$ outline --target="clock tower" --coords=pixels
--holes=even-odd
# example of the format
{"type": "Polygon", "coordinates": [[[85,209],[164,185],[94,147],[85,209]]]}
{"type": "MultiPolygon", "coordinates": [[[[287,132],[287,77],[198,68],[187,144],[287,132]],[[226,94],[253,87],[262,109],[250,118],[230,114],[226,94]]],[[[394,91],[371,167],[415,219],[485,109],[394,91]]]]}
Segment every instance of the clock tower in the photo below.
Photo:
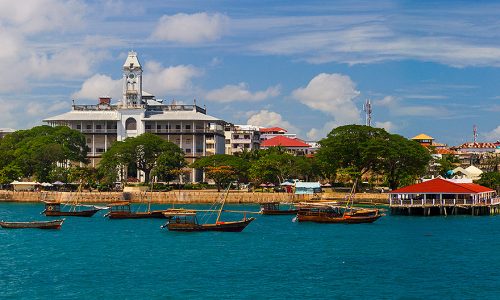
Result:
{"type": "Polygon", "coordinates": [[[122,107],[127,108],[142,107],[142,67],[138,59],[136,52],[130,51],[126,60],[123,66],[123,90],[122,107]]]}

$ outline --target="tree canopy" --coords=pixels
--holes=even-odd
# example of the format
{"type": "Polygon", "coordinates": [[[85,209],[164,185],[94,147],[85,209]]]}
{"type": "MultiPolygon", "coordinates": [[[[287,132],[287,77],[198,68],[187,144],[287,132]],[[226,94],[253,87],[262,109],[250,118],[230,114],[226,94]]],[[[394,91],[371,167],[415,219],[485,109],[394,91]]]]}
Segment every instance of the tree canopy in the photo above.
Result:
{"type": "Polygon", "coordinates": [[[214,180],[215,183],[219,191],[224,186],[235,180],[240,181],[238,182],[246,181],[248,177],[248,170],[250,165],[248,161],[240,157],[226,154],[216,154],[214,155],[200,158],[191,164],[190,167],[200,169],[204,171],[207,178],[214,180]]]}
{"type": "Polygon", "coordinates": [[[69,162],[77,162],[88,163],[87,155],[88,149],[84,135],[77,131],[65,126],[52,127],[48,126],[38,126],[28,130],[20,130],[6,136],[0,140],[0,172],[3,182],[7,182],[13,180],[23,177],[29,178],[33,177],[39,181],[50,181],[54,169],[69,162]]]}
{"type": "Polygon", "coordinates": [[[379,174],[385,176],[391,189],[397,188],[403,179],[413,178],[424,174],[431,158],[429,151],[416,142],[407,139],[399,135],[388,133],[383,129],[359,125],[348,125],[335,128],[329,133],[327,137],[319,142],[321,147],[316,155],[319,165],[324,169],[323,174],[334,174],[340,169],[349,171],[354,177],[360,179],[365,173],[379,174]]]}
{"type": "Polygon", "coordinates": [[[178,146],[155,135],[149,133],[145,133],[135,137],[127,138],[126,140],[115,142],[106,153],[103,154],[102,159],[99,165],[100,173],[107,178],[116,178],[120,169],[131,164],[132,164],[139,170],[144,172],[146,184],[150,181],[151,172],[155,169],[154,174],[165,178],[175,169],[182,168],[185,164],[183,151],[178,146]]]}

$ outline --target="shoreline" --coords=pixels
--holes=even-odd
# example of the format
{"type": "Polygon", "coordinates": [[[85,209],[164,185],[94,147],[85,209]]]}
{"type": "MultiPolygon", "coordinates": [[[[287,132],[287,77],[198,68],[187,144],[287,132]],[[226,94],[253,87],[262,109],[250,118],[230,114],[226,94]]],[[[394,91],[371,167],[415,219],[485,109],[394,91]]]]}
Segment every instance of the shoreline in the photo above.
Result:
{"type": "MultiPolygon", "coordinates": [[[[72,192],[41,191],[33,192],[20,191],[0,190],[0,202],[41,202],[45,201],[64,202],[93,203],[109,203],[123,201],[128,201],[132,203],[146,203],[148,202],[162,204],[166,203],[183,204],[207,204],[216,202],[220,197],[222,193],[215,190],[187,190],[163,192],[84,192],[80,193],[72,192]]],[[[347,195],[346,193],[330,192],[325,192],[318,194],[316,198],[311,195],[298,195],[282,193],[253,192],[239,191],[230,191],[226,203],[237,204],[257,204],[267,202],[278,202],[285,203],[307,201],[344,201],[347,195]]],[[[355,195],[354,200],[354,204],[388,204],[388,195],[383,193],[360,193],[355,195]]]]}

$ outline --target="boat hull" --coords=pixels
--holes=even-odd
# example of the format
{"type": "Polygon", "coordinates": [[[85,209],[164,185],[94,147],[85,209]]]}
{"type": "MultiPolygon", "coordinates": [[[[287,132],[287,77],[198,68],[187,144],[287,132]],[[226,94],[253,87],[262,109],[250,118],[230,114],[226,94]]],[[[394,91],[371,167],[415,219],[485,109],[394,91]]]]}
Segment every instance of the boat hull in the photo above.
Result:
{"type": "Polygon", "coordinates": [[[92,210],[72,211],[44,211],[45,216],[65,216],[84,217],[91,217],[100,210],[98,209],[92,209],[92,210]]]}
{"type": "Polygon", "coordinates": [[[2,221],[1,220],[0,225],[2,228],[11,229],[24,229],[28,228],[49,229],[60,229],[64,221],[64,219],[60,220],[46,221],[24,222],[6,222],[2,221]]]}
{"type": "Polygon", "coordinates": [[[297,214],[298,210],[297,209],[294,209],[290,210],[261,210],[261,214],[266,215],[292,215],[297,214]]]}
{"type": "Polygon", "coordinates": [[[241,232],[246,226],[256,219],[252,217],[250,218],[239,221],[224,222],[220,222],[213,224],[207,224],[185,223],[181,223],[169,222],[166,227],[167,227],[169,231],[198,232],[196,231],[210,231],[233,232],[241,232]]]}
{"type": "Polygon", "coordinates": [[[371,216],[341,216],[337,217],[321,216],[302,216],[298,215],[296,219],[300,222],[306,222],[329,223],[338,223],[353,224],[368,223],[372,223],[379,219],[383,215],[371,216]]]}
{"type": "Polygon", "coordinates": [[[142,212],[135,212],[119,211],[115,211],[109,212],[105,215],[110,219],[140,219],[155,218],[166,219],[167,217],[162,213],[167,211],[165,210],[156,210],[158,211],[142,212]]]}

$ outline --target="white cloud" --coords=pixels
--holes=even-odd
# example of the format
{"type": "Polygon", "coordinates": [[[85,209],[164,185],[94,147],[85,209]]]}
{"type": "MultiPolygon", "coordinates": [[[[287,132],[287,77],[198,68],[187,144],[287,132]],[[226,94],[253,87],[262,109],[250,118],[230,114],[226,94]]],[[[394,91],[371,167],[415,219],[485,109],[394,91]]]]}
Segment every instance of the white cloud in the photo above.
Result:
{"type": "Polygon", "coordinates": [[[248,118],[247,124],[252,125],[266,127],[280,127],[287,130],[289,132],[296,133],[300,131],[297,128],[289,122],[283,119],[283,117],[278,113],[271,111],[266,110],[262,110],[256,113],[255,113],[248,118]]]}
{"type": "Polygon", "coordinates": [[[96,74],[85,81],[82,85],[81,89],[73,94],[71,95],[75,99],[88,99],[95,100],[97,104],[97,99],[102,96],[109,96],[118,102],[122,97],[122,79],[114,80],[109,76],[100,74],[96,74]]]}
{"type": "Polygon", "coordinates": [[[334,117],[334,121],[340,125],[351,124],[360,122],[360,112],[353,100],[359,95],[359,91],[355,90],[355,85],[348,76],[337,74],[331,74],[321,73],[312,79],[306,87],[297,89],[292,94],[293,97],[309,107],[326,113],[334,117]]]}
{"type": "Polygon", "coordinates": [[[69,48],[67,49],[63,49],[51,55],[44,53],[37,55],[33,54],[29,60],[30,64],[29,67],[33,77],[42,78],[46,78],[52,76],[60,76],[73,78],[81,76],[89,75],[95,66],[102,61],[105,56],[104,52],[97,52],[82,48],[69,48]]]}
{"type": "Polygon", "coordinates": [[[19,2],[5,1],[0,1],[0,20],[2,20],[2,24],[13,27],[22,32],[30,34],[46,31],[50,31],[54,30],[61,31],[66,31],[71,28],[81,28],[84,24],[83,20],[86,10],[86,6],[83,2],[74,0],[67,1],[57,0],[24,0],[19,2]]]}
{"type": "Polygon", "coordinates": [[[382,99],[374,101],[374,105],[384,107],[388,109],[391,114],[398,116],[423,116],[430,117],[432,116],[437,117],[441,117],[449,115],[449,111],[445,108],[441,106],[431,105],[428,106],[424,105],[417,106],[415,105],[404,105],[399,98],[392,96],[386,96],[382,99]]]}
{"type": "Polygon", "coordinates": [[[187,14],[181,13],[171,16],[165,15],[161,17],[151,37],[158,40],[191,44],[214,41],[220,39],[222,35],[226,32],[230,19],[225,15],[218,13],[210,14],[204,13],[187,14]]]}
{"type": "Polygon", "coordinates": [[[395,124],[394,123],[390,121],[385,121],[387,122],[375,122],[375,127],[382,128],[386,130],[388,132],[393,133],[396,128],[395,124]]]}
{"type": "Polygon", "coordinates": [[[192,79],[203,74],[202,70],[190,65],[182,65],[167,67],[166,68],[162,67],[160,63],[152,61],[148,61],[145,66],[145,71],[143,76],[144,90],[152,93],[156,95],[163,95],[167,93],[188,93],[192,88],[192,79]]]}
{"type": "Polygon", "coordinates": [[[319,128],[311,128],[307,134],[308,139],[316,141],[320,140],[326,137],[329,132],[340,125],[333,121],[332,121],[325,123],[323,127],[318,129],[319,128]]]}
{"type": "Polygon", "coordinates": [[[500,140],[500,125],[499,125],[491,131],[486,133],[482,134],[486,139],[492,141],[496,141],[500,140]]]}
{"type": "Polygon", "coordinates": [[[207,100],[211,100],[215,102],[227,103],[237,101],[260,101],[265,100],[269,98],[278,96],[280,93],[280,85],[270,87],[263,91],[257,91],[252,93],[249,89],[247,84],[242,82],[237,85],[227,85],[219,89],[213,90],[207,93],[206,98],[207,100]]]}

